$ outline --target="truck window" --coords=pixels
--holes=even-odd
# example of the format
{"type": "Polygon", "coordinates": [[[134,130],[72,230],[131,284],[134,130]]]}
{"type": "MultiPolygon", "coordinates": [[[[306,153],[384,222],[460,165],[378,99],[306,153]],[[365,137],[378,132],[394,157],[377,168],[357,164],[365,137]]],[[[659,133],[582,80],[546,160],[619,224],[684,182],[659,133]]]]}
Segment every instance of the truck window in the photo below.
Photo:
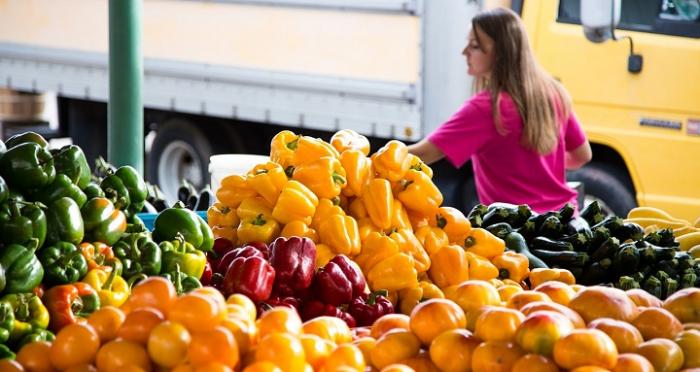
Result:
{"type": "MultiPolygon", "coordinates": [[[[700,38],[700,0],[622,0],[621,13],[619,29],[696,38],[700,38]]],[[[580,24],[580,0],[560,0],[557,21],[561,23],[567,23],[580,24]]]]}

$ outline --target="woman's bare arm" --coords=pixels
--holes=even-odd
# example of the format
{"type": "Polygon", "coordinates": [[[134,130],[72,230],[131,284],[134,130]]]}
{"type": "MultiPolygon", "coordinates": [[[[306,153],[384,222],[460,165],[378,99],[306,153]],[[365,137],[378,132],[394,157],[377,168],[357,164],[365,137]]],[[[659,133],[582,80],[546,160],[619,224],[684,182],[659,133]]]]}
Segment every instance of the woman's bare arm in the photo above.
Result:
{"type": "Polygon", "coordinates": [[[566,153],[566,168],[571,170],[580,168],[587,163],[591,161],[592,157],[592,151],[588,139],[581,145],[572,151],[566,153]]]}
{"type": "Polygon", "coordinates": [[[417,156],[424,162],[427,164],[431,164],[441,159],[445,156],[443,152],[436,146],[430,142],[426,139],[422,139],[422,140],[412,145],[408,146],[409,152],[417,156]]]}

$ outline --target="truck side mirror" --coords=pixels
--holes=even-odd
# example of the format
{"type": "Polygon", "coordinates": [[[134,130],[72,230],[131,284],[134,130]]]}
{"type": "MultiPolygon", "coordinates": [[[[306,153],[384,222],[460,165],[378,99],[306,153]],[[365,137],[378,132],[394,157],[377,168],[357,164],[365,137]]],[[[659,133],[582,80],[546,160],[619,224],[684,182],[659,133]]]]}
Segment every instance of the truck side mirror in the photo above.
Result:
{"type": "Polygon", "coordinates": [[[580,2],[581,23],[584,29],[584,34],[589,41],[596,43],[600,43],[605,41],[614,37],[614,28],[619,24],[621,9],[621,0],[584,0],[580,2]]]}

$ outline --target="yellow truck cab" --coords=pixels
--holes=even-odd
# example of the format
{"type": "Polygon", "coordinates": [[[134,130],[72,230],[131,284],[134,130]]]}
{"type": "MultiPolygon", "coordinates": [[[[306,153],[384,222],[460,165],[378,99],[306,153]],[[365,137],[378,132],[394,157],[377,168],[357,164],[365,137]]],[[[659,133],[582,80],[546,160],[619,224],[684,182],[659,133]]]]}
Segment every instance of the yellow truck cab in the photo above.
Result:
{"type": "Polygon", "coordinates": [[[544,68],[563,83],[572,96],[575,112],[592,145],[594,157],[591,163],[582,169],[571,173],[568,180],[584,181],[586,194],[603,200],[612,211],[622,215],[635,205],[657,206],[680,218],[695,219],[700,213],[700,5],[698,1],[640,0],[621,2],[620,22],[615,31],[617,41],[612,40],[596,43],[587,40],[581,25],[581,0],[552,0],[540,1],[526,0],[512,2],[513,9],[521,12],[537,57],[544,68]],[[630,65],[631,45],[636,56],[630,65]]]}

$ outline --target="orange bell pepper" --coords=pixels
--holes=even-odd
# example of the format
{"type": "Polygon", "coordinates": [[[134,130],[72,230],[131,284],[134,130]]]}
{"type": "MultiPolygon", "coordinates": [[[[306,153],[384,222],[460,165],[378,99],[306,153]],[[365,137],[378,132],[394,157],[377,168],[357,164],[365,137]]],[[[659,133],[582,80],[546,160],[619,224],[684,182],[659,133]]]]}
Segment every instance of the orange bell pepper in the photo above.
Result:
{"type": "Polygon", "coordinates": [[[465,252],[467,258],[469,263],[469,275],[470,279],[483,280],[488,280],[497,278],[499,275],[499,271],[497,267],[488,260],[488,259],[472,253],[470,252],[465,252]]]}
{"type": "Polygon", "coordinates": [[[389,230],[404,229],[410,230],[412,233],[413,229],[411,223],[409,219],[407,211],[404,207],[400,200],[395,199],[393,203],[393,208],[391,217],[393,221],[389,230]]]}
{"type": "Polygon", "coordinates": [[[230,226],[223,226],[217,225],[211,227],[212,233],[215,238],[224,238],[230,241],[235,244],[237,243],[237,229],[238,225],[230,226]]]}
{"type": "Polygon", "coordinates": [[[403,177],[410,167],[410,160],[407,146],[402,142],[395,140],[391,140],[371,156],[373,168],[379,176],[390,181],[398,181],[403,177]]]}
{"type": "Polygon", "coordinates": [[[300,136],[288,130],[283,130],[278,133],[272,138],[270,146],[270,160],[279,164],[284,169],[291,165],[297,145],[300,136]]]}
{"type": "Polygon", "coordinates": [[[389,181],[379,178],[375,178],[369,182],[364,191],[362,197],[364,205],[374,225],[382,229],[388,229],[391,227],[392,219],[392,213],[394,209],[393,204],[394,200],[389,181]]]}
{"type": "Polygon", "coordinates": [[[415,211],[407,210],[407,215],[410,222],[414,231],[416,231],[424,226],[430,226],[430,217],[415,211]]]}
{"type": "Polygon", "coordinates": [[[526,256],[512,251],[507,251],[502,254],[497,256],[492,259],[492,263],[499,269],[499,279],[510,279],[518,283],[527,278],[530,272],[529,267],[529,261],[526,256]]]}
{"type": "Polygon", "coordinates": [[[462,243],[467,251],[486,258],[491,259],[501,254],[505,251],[505,242],[501,239],[491,233],[487,230],[480,228],[474,228],[465,238],[462,243]]]}
{"type": "Polygon", "coordinates": [[[412,154],[408,154],[410,160],[409,163],[410,164],[409,169],[410,169],[425,173],[429,178],[433,178],[433,172],[431,168],[421,160],[418,156],[412,154]]]}
{"type": "Polygon", "coordinates": [[[449,239],[447,235],[444,230],[436,227],[427,226],[423,226],[416,231],[415,234],[416,237],[420,243],[429,255],[435,252],[441,248],[447,246],[449,243],[449,239]]]}
{"type": "Polygon", "coordinates": [[[342,188],[347,184],[345,171],[337,158],[326,156],[307,162],[294,168],[292,178],[304,184],[316,194],[320,198],[326,198],[331,199],[339,196],[342,188]]]}
{"type": "Polygon", "coordinates": [[[360,266],[365,274],[369,272],[373,267],[381,261],[400,252],[397,242],[381,232],[370,232],[362,245],[361,253],[355,258],[355,262],[360,266]]]}
{"type": "Polygon", "coordinates": [[[269,203],[273,206],[277,201],[277,199],[288,180],[284,170],[280,165],[274,162],[269,162],[256,165],[252,170],[247,173],[247,184],[260,195],[269,203]]]}
{"type": "Polygon", "coordinates": [[[295,168],[299,166],[316,160],[323,157],[331,157],[335,159],[339,159],[339,153],[331,145],[320,139],[306,136],[300,136],[297,142],[291,165],[295,168]]]}
{"type": "Polygon", "coordinates": [[[342,191],[343,195],[349,196],[361,196],[365,186],[373,176],[371,161],[365,154],[358,150],[347,150],[340,154],[339,160],[347,175],[347,186],[342,191]]]}
{"type": "Polygon", "coordinates": [[[285,224],[280,233],[281,237],[289,238],[293,236],[302,237],[306,237],[310,239],[315,242],[315,243],[319,241],[318,234],[316,230],[310,227],[300,220],[296,220],[285,224]]]}
{"type": "Polygon", "coordinates": [[[440,288],[444,288],[449,286],[458,284],[469,279],[469,263],[465,252],[460,246],[454,245],[447,245],[436,252],[430,255],[431,265],[429,272],[430,277],[435,284],[440,288]]]}
{"type": "Polygon", "coordinates": [[[472,227],[469,221],[462,212],[455,208],[451,207],[440,207],[437,212],[431,215],[430,225],[434,227],[438,227],[442,229],[446,232],[451,243],[463,244],[462,242],[465,236],[470,233],[472,227]]]}
{"type": "Polygon", "coordinates": [[[231,175],[224,178],[221,182],[220,188],[216,192],[216,198],[225,205],[231,208],[238,208],[242,200],[258,195],[247,183],[246,177],[239,175],[231,175]]]}
{"type": "Polygon", "coordinates": [[[429,256],[411,230],[407,229],[400,229],[390,234],[390,238],[397,242],[400,252],[410,255],[414,261],[415,267],[418,273],[426,272],[430,268],[431,262],[429,256]]]}
{"type": "Polygon", "coordinates": [[[401,180],[401,190],[398,194],[398,199],[403,202],[406,208],[413,210],[426,215],[432,214],[439,208],[443,201],[443,196],[437,187],[425,173],[414,170],[408,170],[401,180]]]}
{"type": "Polygon", "coordinates": [[[409,254],[398,253],[382,260],[375,265],[367,274],[367,281],[370,287],[374,291],[384,289],[391,291],[414,287],[418,285],[417,273],[414,261],[409,254]]]}
{"type": "Polygon", "coordinates": [[[290,179],[284,187],[272,211],[272,216],[281,223],[287,224],[293,221],[301,221],[307,225],[311,224],[312,218],[319,203],[318,199],[312,191],[301,183],[290,179]]]}
{"type": "Polygon", "coordinates": [[[328,199],[320,199],[314,215],[312,219],[311,226],[318,230],[323,222],[324,222],[331,216],[337,214],[345,216],[345,211],[338,205],[332,200],[328,199]]]}
{"type": "Polygon", "coordinates": [[[367,238],[371,233],[376,232],[383,232],[374,225],[369,217],[365,217],[357,220],[358,224],[358,229],[361,242],[365,242],[367,238]]]}
{"type": "Polygon", "coordinates": [[[434,284],[427,281],[420,281],[417,287],[405,289],[399,291],[399,309],[401,313],[409,315],[415,306],[424,301],[434,298],[444,298],[443,292],[434,284]]]}
{"type": "Polygon", "coordinates": [[[349,129],[344,129],[336,132],[330,139],[330,144],[342,155],[343,152],[350,151],[358,151],[366,156],[369,154],[370,148],[370,144],[367,138],[353,130],[349,129]]]}
{"type": "Polygon", "coordinates": [[[240,222],[238,217],[236,211],[220,202],[216,202],[208,208],[207,213],[207,222],[210,227],[217,226],[237,226],[240,222]]]}
{"type": "Polygon", "coordinates": [[[577,284],[575,278],[569,270],[556,268],[551,268],[547,269],[543,268],[533,268],[529,274],[530,287],[534,289],[541,284],[548,281],[559,281],[569,285],[577,284]]]}
{"type": "Polygon", "coordinates": [[[337,214],[328,217],[320,226],[319,231],[320,241],[325,244],[331,247],[336,254],[342,254],[353,257],[360,253],[361,245],[357,223],[353,217],[337,214]]]}
{"type": "Polygon", "coordinates": [[[369,216],[361,198],[353,198],[349,205],[348,211],[350,215],[358,220],[369,216]]]}

